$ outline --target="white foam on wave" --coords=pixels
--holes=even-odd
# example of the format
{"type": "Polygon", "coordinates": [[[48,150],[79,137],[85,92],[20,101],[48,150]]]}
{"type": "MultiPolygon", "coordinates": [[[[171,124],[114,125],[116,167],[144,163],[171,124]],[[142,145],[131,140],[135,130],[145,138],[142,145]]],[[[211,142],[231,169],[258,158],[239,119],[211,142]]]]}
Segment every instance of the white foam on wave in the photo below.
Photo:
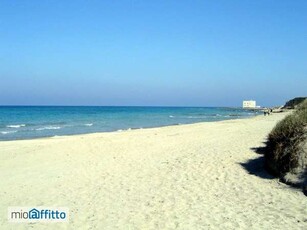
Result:
{"type": "Polygon", "coordinates": [[[202,119],[207,117],[204,116],[189,116],[186,118],[191,119],[202,119]]]}
{"type": "Polygon", "coordinates": [[[17,132],[18,131],[1,131],[1,134],[6,135],[4,134],[9,134],[17,132]]]}
{"type": "Polygon", "coordinates": [[[171,115],[170,114],[169,118],[173,118],[175,116],[171,115]]]}
{"type": "Polygon", "coordinates": [[[85,124],[85,126],[93,126],[93,123],[87,123],[89,124],[85,124]]]}
{"type": "MultiPolygon", "coordinates": [[[[121,132],[130,131],[134,130],[132,128],[129,128],[125,129],[119,129],[115,131],[117,132],[121,132]]],[[[141,127],[140,129],[142,129],[141,127]]]]}
{"type": "Polygon", "coordinates": [[[24,127],[27,125],[23,124],[19,124],[21,125],[8,125],[5,127],[10,128],[17,128],[24,127]]]}
{"type": "Polygon", "coordinates": [[[47,126],[45,127],[35,129],[38,131],[47,130],[52,130],[61,129],[61,127],[57,126],[47,126]]]}

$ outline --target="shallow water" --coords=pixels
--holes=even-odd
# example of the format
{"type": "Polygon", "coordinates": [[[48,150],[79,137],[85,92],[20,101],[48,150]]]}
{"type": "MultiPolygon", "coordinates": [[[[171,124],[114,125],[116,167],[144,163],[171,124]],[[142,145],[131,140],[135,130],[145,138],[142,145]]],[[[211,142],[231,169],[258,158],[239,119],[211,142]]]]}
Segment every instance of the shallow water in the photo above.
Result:
{"type": "Polygon", "coordinates": [[[187,124],[199,122],[206,122],[240,118],[244,118],[257,115],[259,113],[239,108],[205,107],[120,107],[98,106],[0,106],[0,140],[30,139],[34,138],[55,136],[62,135],[68,135],[101,132],[118,131],[122,130],[155,127],[180,124],[187,124]]]}

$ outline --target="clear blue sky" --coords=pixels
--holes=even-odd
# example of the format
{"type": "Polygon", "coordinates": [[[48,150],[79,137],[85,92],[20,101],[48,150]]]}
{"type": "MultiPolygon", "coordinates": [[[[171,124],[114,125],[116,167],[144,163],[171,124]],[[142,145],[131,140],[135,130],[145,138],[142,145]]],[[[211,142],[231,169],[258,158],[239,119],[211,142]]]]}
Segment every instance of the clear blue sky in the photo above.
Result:
{"type": "Polygon", "coordinates": [[[154,105],[209,106],[240,106],[243,99],[255,99],[261,105],[283,104],[287,100],[296,96],[307,96],[307,0],[247,0],[173,1],[163,0],[141,1],[87,1],[71,0],[45,1],[41,0],[31,1],[0,0],[0,105],[154,105]]]}

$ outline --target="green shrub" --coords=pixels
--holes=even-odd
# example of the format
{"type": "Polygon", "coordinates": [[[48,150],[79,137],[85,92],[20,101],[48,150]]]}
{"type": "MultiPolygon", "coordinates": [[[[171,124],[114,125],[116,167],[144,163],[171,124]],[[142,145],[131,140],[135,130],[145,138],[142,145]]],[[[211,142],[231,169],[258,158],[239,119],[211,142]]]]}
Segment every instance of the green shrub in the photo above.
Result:
{"type": "Polygon", "coordinates": [[[297,110],[299,111],[302,110],[306,110],[307,108],[307,99],[304,100],[304,101],[297,106],[297,110]]]}
{"type": "Polygon", "coordinates": [[[293,171],[297,168],[301,166],[299,161],[302,157],[301,154],[306,154],[306,152],[302,151],[302,143],[306,142],[307,120],[307,100],[304,100],[299,106],[295,112],[289,115],[277,124],[271,132],[268,137],[265,156],[266,160],[266,166],[269,171],[276,175],[280,176],[293,171]]]}
{"type": "Polygon", "coordinates": [[[305,100],[307,99],[306,97],[297,97],[295,98],[290,100],[286,102],[286,103],[283,108],[292,109],[296,108],[296,106],[300,104],[305,100]]]}

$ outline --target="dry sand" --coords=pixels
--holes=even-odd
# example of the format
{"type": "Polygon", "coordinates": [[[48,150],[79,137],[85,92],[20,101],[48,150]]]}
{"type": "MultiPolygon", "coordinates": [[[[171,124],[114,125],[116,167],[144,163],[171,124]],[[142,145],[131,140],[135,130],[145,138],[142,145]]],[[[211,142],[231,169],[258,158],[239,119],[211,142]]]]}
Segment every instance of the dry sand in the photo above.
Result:
{"type": "Polygon", "coordinates": [[[94,134],[19,141],[0,142],[0,229],[84,229],[254,229],[307,229],[307,199],[300,190],[294,189],[270,177],[261,167],[263,157],[251,149],[262,146],[268,133],[286,114],[275,114],[271,116],[260,116],[249,119],[234,120],[119,132],[94,134]],[[28,224],[12,224],[7,221],[7,206],[45,206],[66,207],[70,209],[70,223],[28,224]]]}

